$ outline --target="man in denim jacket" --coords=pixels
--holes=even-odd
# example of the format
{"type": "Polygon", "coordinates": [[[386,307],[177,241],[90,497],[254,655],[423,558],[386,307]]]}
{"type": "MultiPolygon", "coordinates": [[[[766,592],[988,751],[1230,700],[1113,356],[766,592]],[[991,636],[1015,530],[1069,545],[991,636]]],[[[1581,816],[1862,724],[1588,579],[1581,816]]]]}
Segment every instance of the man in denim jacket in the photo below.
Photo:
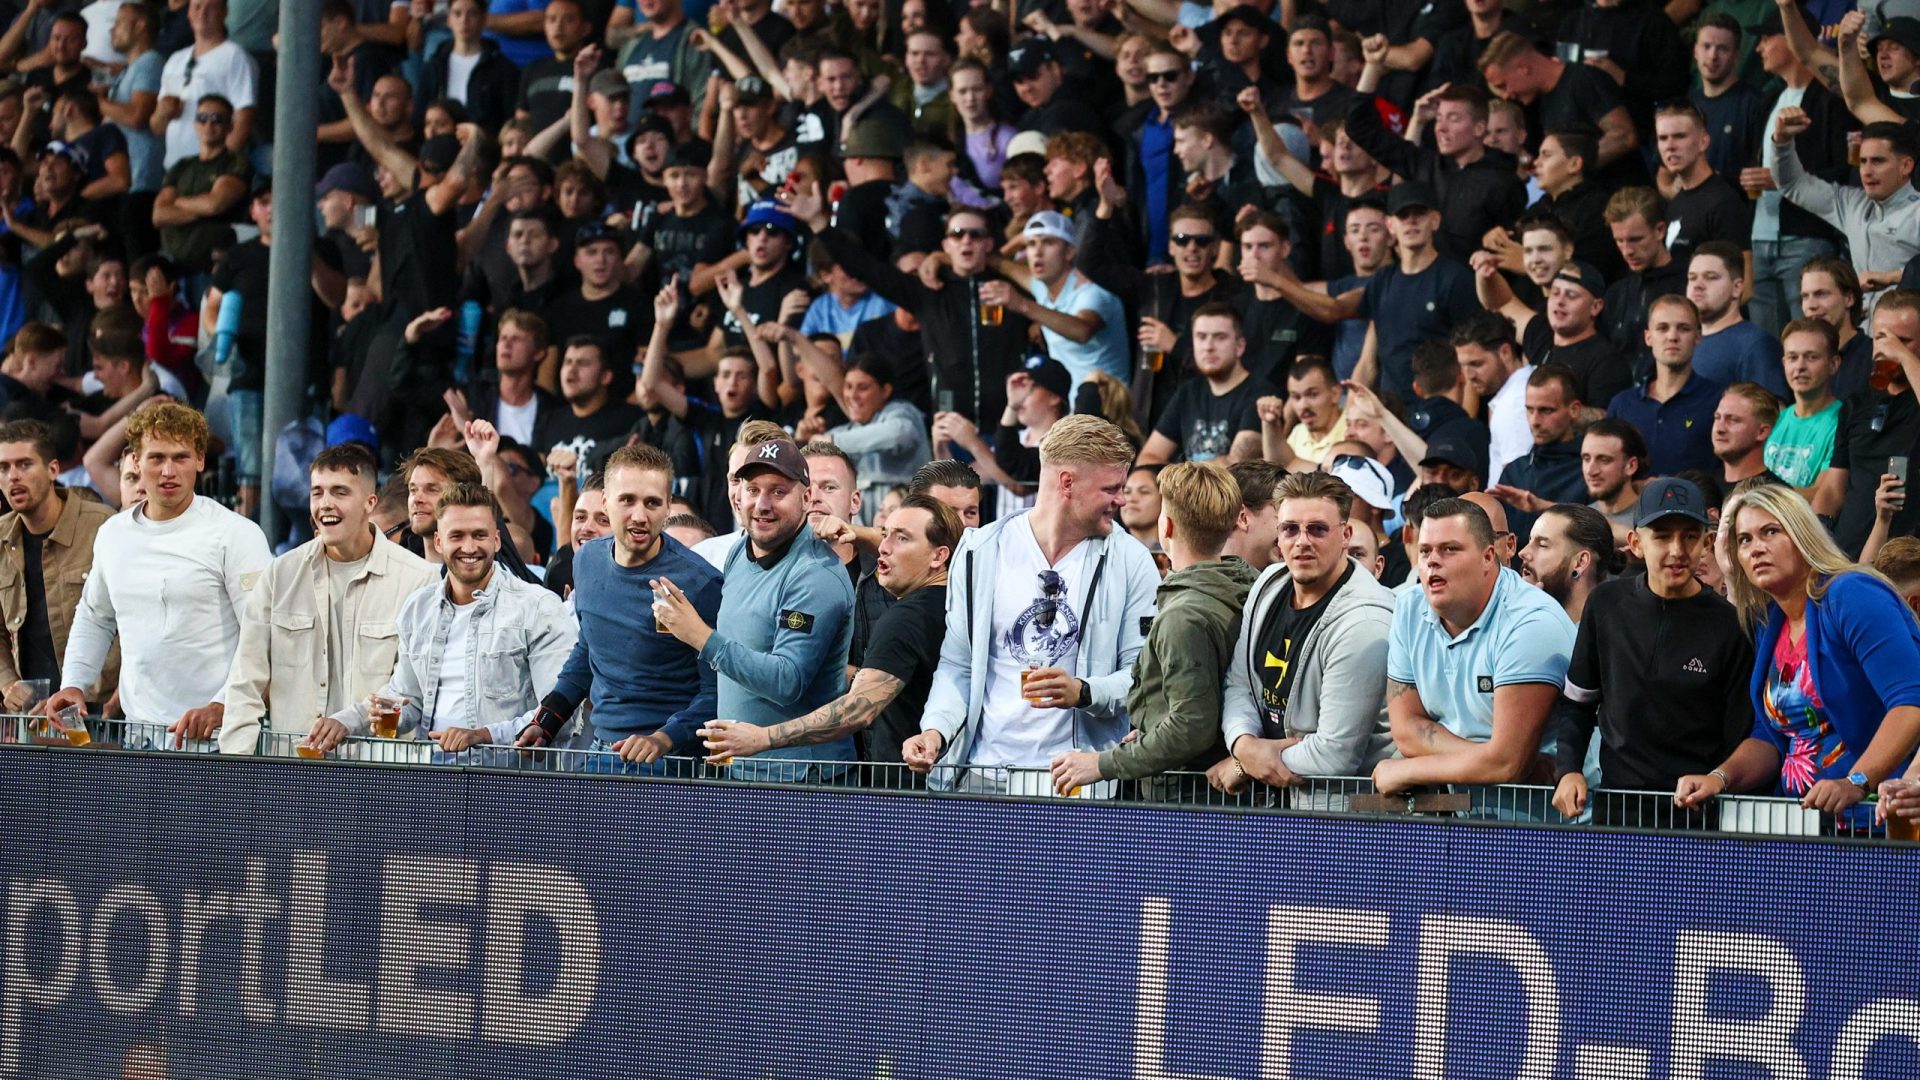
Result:
{"type": "MultiPolygon", "coordinates": [[[[433,542],[446,566],[446,579],[409,595],[398,616],[399,660],[384,693],[404,700],[401,727],[417,729],[439,745],[436,760],[479,744],[511,744],[530,720],[543,695],[552,689],[576,641],[577,625],[559,598],[544,588],[495,570],[501,539],[492,494],[478,484],[457,484],[438,503],[433,542]]],[[[315,723],[308,740],[323,751],[336,745],[348,734],[366,734],[369,720],[366,701],[361,701],[315,723]]]]}

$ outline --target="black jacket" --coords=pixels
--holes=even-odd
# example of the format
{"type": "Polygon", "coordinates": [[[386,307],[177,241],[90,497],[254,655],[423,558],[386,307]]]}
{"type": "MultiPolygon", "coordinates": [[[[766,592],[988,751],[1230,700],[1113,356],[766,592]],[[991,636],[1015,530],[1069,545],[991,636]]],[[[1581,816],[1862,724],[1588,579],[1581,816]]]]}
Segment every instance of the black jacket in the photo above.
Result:
{"type": "Polygon", "coordinates": [[[1516,173],[1517,163],[1511,155],[1490,148],[1481,158],[1463,168],[1430,147],[1416,145],[1386,130],[1373,98],[1359,98],[1348,112],[1346,129],[1348,136],[1388,169],[1403,178],[1433,184],[1440,197],[1442,220],[1436,245],[1443,254],[1463,262],[1481,248],[1484,235],[1491,227],[1511,227],[1526,207],[1526,189],[1516,173]]]}
{"type": "MultiPolygon", "coordinates": [[[[1525,490],[1548,502],[1587,504],[1589,498],[1581,467],[1581,439],[1575,437],[1544,446],[1536,445],[1530,452],[1506,464],[1500,474],[1500,484],[1525,490]]],[[[1511,531],[1523,546],[1538,515],[1508,507],[1508,515],[1511,531]]]]}
{"type": "MultiPolygon", "coordinates": [[[[507,59],[492,39],[482,39],[482,56],[469,79],[466,106],[470,119],[488,133],[497,133],[504,124],[515,116],[521,77],[519,69],[507,59]]],[[[452,44],[450,40],[436,50],[423,66],[415,98],[414,124],[423,122],[427,107],[447,95],[452,44]]]]}
{"type": "Polygon", "coordinates": [[[933,361],[935,409],[942,408],[945,396],[951,393],[951,409],[969,418],[985,432],[996,428],[1006,404],[1005,380],[1013,365],[1021,363],[1029,350],[1028,321],[1008,310],[999,325],[981,326],[977,283],[1001,278],[990,272],[972,280],[957,278],[944,271],[944,288],[928,289],[916,275],[903,272],[868,249],[855,235],[835,226],[820,236],[837,263],[880,295],[912,313],[920,322],[923,342],[933,361]]]}

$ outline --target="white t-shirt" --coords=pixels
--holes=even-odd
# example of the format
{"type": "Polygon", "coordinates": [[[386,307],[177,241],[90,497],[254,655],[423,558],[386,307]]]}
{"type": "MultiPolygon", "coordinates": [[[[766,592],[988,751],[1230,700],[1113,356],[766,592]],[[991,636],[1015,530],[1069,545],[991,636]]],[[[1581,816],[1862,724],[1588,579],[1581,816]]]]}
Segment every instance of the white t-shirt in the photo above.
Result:
{"type": "MultiPolygon", "coordinates": [[[[154,363],[151,368],[162,392],[180,401],[190,400],[183,384],[175,373],[163,366],[154,363]]],[[[90,371],[82,375],[82,394],[91,395],[102,393],[104,385],[96,374],[90,371]]]]}
{"type": "Polygon", "coordinates": [[[731,532],[719,534],[708,538],[693,546],[692,551],[696,555],[707,561],[717,569],[724,570],[726,560],[734,545],[745,536],[745,529],[738,529],[731,532]]]}
{"type": "Polygon", "coordinates": [[[468,637],[475,603],[455,606],[441,657],[439,670],[434,676],[438,685],[430,731],[443,731],[450,728],[475,726],[475,711],[469,701],[470,691],[467,676],[468,637]]]}
{"type": "Polygon", "coordinates": [[[477,51],[471,56],[462,56],[458,52],[450,51],[446,96],[463,104],[467,103],[470,77],[484,55],[484,51],[477,51]]]}
{"type": "Polygon", "coordinates": [[[979,737],[970,756],[972,764],[1046,767],[1056,754],[1074,749],[1073,710],[1029,707],[1020,689],[1021,671],[1031,665],[1076,670],[1091,546],[1083,540],[1056,564],[1048,565],[1032,530],[1030,513],[1013,520],[1000,534],[991,628],[993,635],[979,737]]]}
{"type": "Polygon", "coordinates": [[[195,59],[191,45],[168,56],[161,78],[159,96],[180,98],[183,110],[168,125],[165,138],[164,166],[168,166],[198,153],[199,141],[193,124],[199,98],[211,94],[223,96],[230,101],[236,113],[256,106],[257,71],[253,60],[237,43],[228,40],[195,59]],[[187,73],[190,61],[192,66],[191,80],[187,73]]]}
{"type": "Polygon", "coordinates": [[[1497,483],[1504,465],[1530,452],[1534,444],[1525,409],[1525,388],[1533,370],[1533,365],[1523,365],[1511,374],[1488,404],[1490,437],[1489,454],[1489,475],[1483,479],[1488,487],[1497,483]]]}
{"type": "Polygon", "coordinates": [[[538,404],[537,396],[530,396],[526,403],[518,406],[509,404],[503,398],[497,405],[494,424],[500,434],[511,437],[523,445],[531,447],[538,404]]]}

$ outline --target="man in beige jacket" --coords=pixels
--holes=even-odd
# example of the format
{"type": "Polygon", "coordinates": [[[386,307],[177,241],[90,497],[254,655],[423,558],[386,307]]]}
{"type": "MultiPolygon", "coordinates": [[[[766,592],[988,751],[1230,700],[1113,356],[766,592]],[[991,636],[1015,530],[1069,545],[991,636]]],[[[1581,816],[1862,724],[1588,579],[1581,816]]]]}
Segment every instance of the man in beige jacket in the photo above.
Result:
{"type": "MultiPolygon", "coordinates": [[[[317,538],[274,560],[249,598],[230,675],[220,747],[224,753],[255,753],[263,715],[271,715],[270,728],[276,734],[306,735],[317,716],[336,713],[386,686],[396,664],[399,642],[394,618],[408,595],[438,579],[436,567],[380,535],[370,520],[377,500],[377,461],[363,445],[351,443],[323,450],[311,466],[310,510],[317,538]]],[[[276,750],[291,752],[289,739],[276,750]]]]}
{"type": "MultiPolygon", "coordinates": [[[[114,511],[99,502],[55,485],[60,469],[50,431],[38,421],[22,420],[0,424],[0,488],[12,510],[0,516],[0,634],[4,634],[4,648],[0,648],[0,694],[9,713],[28,705],[27,679],[46,679],[51,690],[60,678],[69,629],[87,576],[92,567],[95,534],[114,511]]],[[[88,695],[97,702],[111,694],[117,681],[117,663],[111,662],[101,681],[88,695]]]]}

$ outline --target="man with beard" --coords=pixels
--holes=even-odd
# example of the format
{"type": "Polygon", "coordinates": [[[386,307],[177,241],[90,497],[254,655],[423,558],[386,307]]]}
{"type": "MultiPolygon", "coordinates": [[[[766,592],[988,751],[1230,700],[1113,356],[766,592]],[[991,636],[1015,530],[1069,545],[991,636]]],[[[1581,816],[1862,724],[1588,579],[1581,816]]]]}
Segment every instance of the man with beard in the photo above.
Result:
{"type": "Polygon", "coordinates": [[[1648,443],[1647,465],[1654,475],[1672,475],[1687,469],[1717,469],[1711,446],[1712,415],[1724,388],[1696,374],[1692,362],[1700,337],[1700,318],[1692,302],[1678,294],[1665,294],[1653,302],[1648,311],[1644,339],[1654,359],[1652,371],[1641,383],[1616,395],[1608,407],[1608,417],[1624,420],[1639,430],[1648,443]]]}
{"type": "Polygon", "coordinates": [[[1646,444],[1639,430],[1626,421],[1611,416],[1588,425],[1582,437],[1581,467],[1590,507],[1605,516],[1613,528],[1616,548],[1625,546],[1627,534],[1632,527],[1641,474],[1645,471],[1648,458],[1646,444]]]}
{"type": "Polygon", "coordinates": [[[425,560],[379,535],[370,520],[376,501],[377,460],[363,444],[352,442],[322,450],[310,468],[309,510],[316,538],[275,559],[250,597],[241,622],[239,643],[228,678],[227,709],[219,737],[223,753],[254,754],[263,718],[272,715],[275,734],[306,735],[318,718],[336,713],[386,685],[398,659],[394,620],[408,595],[433,583],[436,571],[425,560]]]}
{"type": "MultiPolygon", "coordinates": [[[[1601,730],[1600,780],[1607,789],[1673,791],[1680,776],[1710,772],[1750,731],[1753,717],[1747,690],[1754,652],[1731,604],[1697,579],[1693,569],[1712,543],[1707,501],[1698,487],[1684,479],[1664,478],[1649,485],[1640,497],[1629,551],[1646,565],[1646,574],[1600,585],[1585,605],[1552,726],[1555,741],[1556,809],[1571,818],[1587,807],[1589,791],[1581,768],[1594,729],[1601,730]]],[[[1672,813],[1669,796],[1631,802],[1609,799],[1594,805],[1594,824],[1628,826],[1668,825],[1672,813]]]]}
{"type": "Polygon", "coordinates": [[[60,469],[51,432],[37,421],[21,420],[0,425],[0,483],[4,483],[8,512],[0,518],[0,617],[4,622],[5,643],[0,649],[0,678],[6,711],[19,712],[31,703],[24,681],[58,679],[82,585],[92,568],[95,536],[113,511],[99,502],[73,494],[54,484],[60,469]]]}
{"type": "Polygon", "coordinates": [[[641,415],[639,408],[611,394],[615,373],[604,342],[592,336],[577,336],[567,341],[560,370],[561,395],[567,407],[546,412],[536,423],[532,446],[543,457],[562,449],[574,452],[580,468],[592,473],[612,450],[623,442],[641,415]]]}
{"type": "Polygon", "coordinates": [[[1355,496],[1345,483],[1322,471],[1286,475],[1277,488],[1280,554],[1284,561],[1267,568],[1249,594],[1234,659],[1227,670],[1222,726],[1230,758],[1210,770],[1209,781],[1222,790],[1236,790],[1248,777],[1277,786],[1292,786],[1308,776],[1359,776],[1392,751],[1384,704],[1388,642],[1395,602],[1392,594],[1345,552],[1353,532],[1348,522],[1355,496]]]}
{"type": "Polygon", "coordinates": [[[1124,735],[1133,664],[1150,625],[1159,574],[1145,546],[1113,529],[1134,446],[1116,426],[1096,417],[1078,413],[1057,422],[1041,445],[1041,477],[1034,507],[965,534],[951,567],[967,591],[949,606],[940,663],[918,734],[904,743],[903,760],[917,772],[940,769],[929,785],[944,789],[1041,793],[1051,788],[1042,771],[1063,751],[1108,749],[1124,735]],[[1007,768],[1036,770],[1015,777],[1007,768]]]}
{"type": "Polygon", "coordinates": [[[1693,368],[1708,380],[1727,385],[1743,381],[1757,383],[1782,400],[1792,396],[1785,380],[1780,342],[1741,314],[1740,300],[1745,284],[1742,253],[1732,245],[1721,241],[1710,241],[1697,247],[1688,265],[1686,294],[1700,313],[1702,337],[1693,357],[1693,368]]]}
{"type": "Polygon", "coordinates": [[[699,662],[694,650],[661,630],[653,618],[654,581],[671,581],[693,601],[693,610],[704,620],[718,619],[722,583],[718,572],[664,531],[674,477],[673,462],[660,449],[642,443],[620,447],[608,460],[604,473],[604,505],[613,526],[611,539],[591,540],[579,549],[574,561],[574,602],[580,629],[577,641],[551,692],[542,698],[535,722],[520,737],[521,746],[539,746],[558,734],[582,700],[592,700],[593,750],[618,754],[626,762],[664,772],[660,757],[689,745],[696,730],[713,717],[717,690],[714,667],[699,662]]]}
{"type": "Polygon", "coordinates": [[[1519,553],[1523,575],[1552,597],[1576,624],[1594,588],[1608,578],[1615,549],[1611,527],[1603,515],[1589,507],[1572,504],[1558,504],[1548,508],[1535,520],[1529,540],[1519,553]]]}
{"type": "MultiPolygon", "coordinates": [[[[542,698],[553,686],[576,641],[577,627],[561,600],[539,585],[524,581],[495,564],[504,540],[493,495],[478,483],[457,483],[435,505],[433,545],[446,570],[445,578],[416,591],[403,602],[397,621],[399,660],[381,694],[402,700],[401,730],[416,729],[438,745],[435,762],[451,762],[455,754],[480,744],[511,744],[530,722],[542,698]]],[[[369,730],[369,702],[363,698],[314,723],[307,742],[321,750],[369,730]]]]}
{"type": "Polygon", "coordinates": [[[401,543],[433,564],[440,563],[439,551],[432,539],[436,526],[436,509],[441,498],[456,485],[481,484],[480,469],[469,454],[443,448],[423,447],[401,464],[400,471],[407,477],[409,538],[401,543]]]}
{"type": "MultiPolygon", "coordinates": [[[[811,712],[840,697],[846,691],[845,665],[852,626],[853,586],[834,551],[807,527],[810,468],[799,447],[788,439],[760,443],[734,473],[746,519],[746,543],[737,544],[726,559],[723,598],[716,618],[709,624],[677,582],[657,577],[653,611],[657,626],[698,652],[700,662],[718,673],[717,713],[767,729],[811,712]]],[[[852,737],[846,734],[827,742],[765,753],[752,763],[733,763],[736,778],[807,782],[839,778],[856,758],[852,737]]]]}
{"type": "Polygon", "coordinates": [[[955,510],[927,494],[909,495],[887,519],[874,577],[894,601],[874,624],[869,645],[845,695],[794,720],[766,727],[729,720],[714,720],[702,731],[711,764],[797,746],[835,742],[851,735],[859,738],[861,761],[890,764],[902,762],[902,745],[916,734],[938,664],[944,630],[949,561],[965,529],[955,510]]]}
{"type": "Polygon", "coordinates": [[[1500,481],[1488,490],[1509,507],[1515,537],[1526,538],[1535,515],[1556,503],[1581,502],[1586,490],[1581,470],[1576,428],[1582,409],[1570,372],[1557,364],[1533,369],[1526,382],[1525,401],[1527,423],[1534,443],[1529,452],[1510,462],[1501,470],[1500,481]]]}
{"type": "Polygon", "coordinates": [[[1765,449],[1780,412],[1779,401],[1758,384],[1742,382],[1728,387],[1715,410],[1711,434],[1713,452],[1723,465],[1722,481],[1729,490],[1742,480],[1761,476],[1769,483],[1785,483],[1765,464],[1765,449]]]}
{"type": "Polygon", "coordinates": [[[85,688],[97,684],[116,639],[121,649],[120,702],[128,720],[137,724],[166,725],[174,740],[208,739],[222,723],[228,669],[237,646],[246,597],[270,562],[270,551],[260,528],[211,499],[194,495],[211,435],[201,414],[176,403],[159,403],[133,414],[126,435],[137,456],[146,501],[102,524],[94,542],[95,561],[83,587],[68,638],[58,690],[45,704],[48,716],[85,701],[85,688]]]}
{"type": "Polygon", "coordinates": [[[1200,378],[1187,380],[1173,395],[1138,457],[1139,465],[1161,464],[1174,460],[1206,461],[1224,457],[1237,461],[1259,456],[1260,424],[1256,406],[1263,387],[1251,379],[1241,362],[1246,346],[1239,313],[1227,302],[1214,302],[1196,311],[1192,320],[1193,364],[1200,378]]]}
{"type": "Polygon", "coordinates": [[[1602,329],[1618,353],[1631,359],[1635,379],[1644,379],[1654,366],[1650,346],[1645,337],[1650,309],[1661,297],[1686,293],[1686,263],[1675,259],[1665,241],[1667,210],[1657,191],[1649,187],[1631,187],[1614,193],[1606,202],[1602,215],[1625,272],[1608,286],[1602,311],[1602,329]]]}

